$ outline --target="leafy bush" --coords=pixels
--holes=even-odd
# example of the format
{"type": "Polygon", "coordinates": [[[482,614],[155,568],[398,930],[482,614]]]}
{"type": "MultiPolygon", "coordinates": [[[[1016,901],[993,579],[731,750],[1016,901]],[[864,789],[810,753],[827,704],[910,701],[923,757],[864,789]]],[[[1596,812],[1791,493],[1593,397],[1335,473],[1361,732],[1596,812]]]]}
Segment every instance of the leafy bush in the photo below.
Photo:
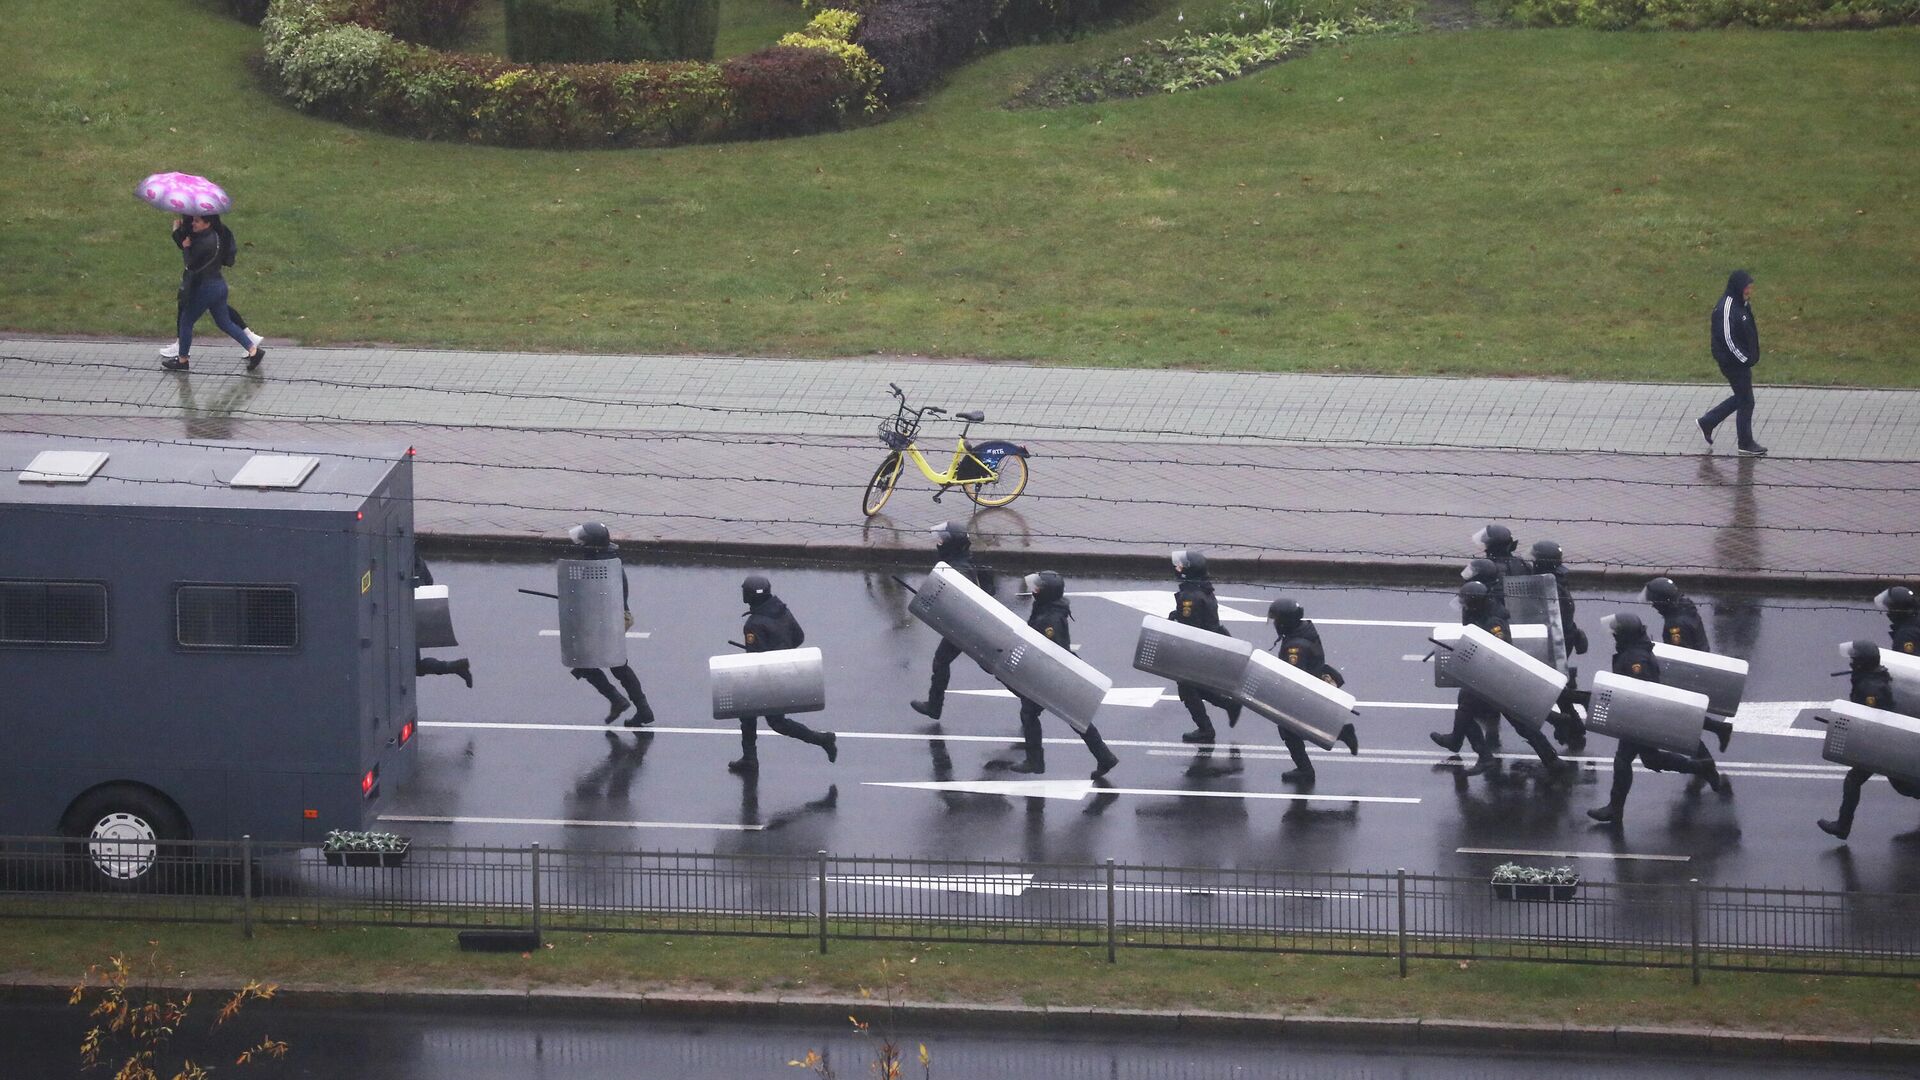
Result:
{"type": "Polygon", "coordinates": [[[862,11],[864,20],[852,38],[884,69],[879,88],[883,97],[890,101],[905,100],[926,90],[947,71],[962,63],[981,41],[987,40],[997,7],[996,0],[873,0],[862,11]]]}
{"type": "Polygon", "coordinates": [[[1003,43],[1030,43],[1074,37],[1101,23],[1117,18],[1134,6],[1135,0],[1001,0],[987,32],[991,40],[1003,43]]]}
{"type": "Polygon", "coordinates": [[[711,59],[718,30],[718,0],[505,0],[506,36],[509,55],[518,62],[578,62],[687,59],[711,59]]]}
{"type": "Polygon", "coordinates": [[[322,847],[323,851],[396,852],[407,846],[407,839],[390,832],[368,831],[330,830],[324,839],[322,847]]]}
{"type": "Polygon", "coordinates": [[[252,25],[258,25],[266,15],[270,0],[229,0],[230,11],[236,19],[252,25]]]}
{"type": "Polygon", "coordinates": [[[434,46],[449,45],[460,37],[479,0],[352,0],[348,10],[349,21],[385,32],[403,41],[434,46]]]}
{"type": "Polygon", "coordinates": [[[1500,14],[1513,21],[1529,26],[1579,26],[1594,29],[1697,29],[1736,26],[1788,29],[1838,29],[1920,24],[1920,0],[1496,0],[1500,14]]]}
{"type": "Polygon", "coordinates": [[[1579,874],[1569,866],[1550,868],[1530,867],[1512,863],[1504,863],[1494,869],[1491,880],[1495,883],[1506,884],[1568,885],[1577,883],[1581,880],[1579,874]]]}
{"type": "MultiPolygon", "coordinates": [[[[836,56],[856,83],[865,89],[864,106],[868,112],[876,112],[882,107],[877,92],[885,71],[861,46],[851,43],[850,38],[861,20],[861,15],[842,9],[826,9],[817,13],[801,31],[784,35],[777,44],[781,46],[823,51],[836,56]]],[[[850,100],[841,99],[836,103],[841,109],[851,106],[850,100]]]]}
{"type": "Polygon", "coordinates": [[[782,45],[730,60],[721,68],[721,78],[744,134],[760,136],[786,133],[799,134],[823,129],[844,113],[844,102],[862,96],[862,87],[836,55],[817,49],[782,45]]]}

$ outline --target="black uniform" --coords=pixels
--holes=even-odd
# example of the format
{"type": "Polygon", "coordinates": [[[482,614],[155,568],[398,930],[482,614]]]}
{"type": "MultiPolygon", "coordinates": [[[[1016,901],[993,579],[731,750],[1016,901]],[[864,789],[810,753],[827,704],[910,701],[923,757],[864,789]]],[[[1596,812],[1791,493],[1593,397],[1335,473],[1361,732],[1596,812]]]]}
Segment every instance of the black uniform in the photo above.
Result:
{"type": "MultiPolygon", "coordinates": [[[[473,685],[470,662],[467,658],[448,660],[424,657],[416,647],[416,676],[441,675],[455,675],[461,678],[470,689],[473,685]]],[[[412,587],[429,586],[435,583],[428,566],[416,552],[413,565],[412,587]]]]}
{"type": "MultiPolygon", "coordinates": [[[[1337,687],[1344,685],[1344,678],[1338,670],[1326,662],[1323,646],[1314,623],[1302,618],[1275,644],[1277,655],[1290,664],[1337,687]]],[[[1279,734],[1290,755],[1294,768],[1282,774],[1281,781],[1311,784],[1316,778],[1316,771],[1307,752],[1304,740],[1286,728],[1280,726],[1279,734]]],[[[1352,724],[1347,724],[1338,737],[1349,746],[1350,752],[1358,754],[1357,739],[1352,724]]]]}
{"type": "MultiPolygon", "coordinates": [[[[1468,770],[1470,776],[1491,770],[1496,763],[1481,723],[1498,723],[1502,715],[1491,701],[1463,686],[1458,693],[1453,729],[1449,734],[1430,733],[1430,739],[1452,753],[1457,753],[1463,744],[1470,745],[1477,755],[1476,764],[1468,770]]],[[[1504,605],[1489,601],[1476,610],[1462,610],[1462,624],[1478,626],[1503,641],[1511,641],[1504,605]]],[[[1507,718],[1507,722],[1517,731],[1548,769],[1556,773],[1571,771],[1551,744],[1538,729],[1529,729],[1507,718]]]]}
{"type": "MultiPolygon", "coordinates": [[[[1166,618],[1172,621],[1219,634],[1232,636],[1219,620],[1218,605],[1211,580],[1196,576],[1180,580],[1174,595],[1175,607],[1166,618]]],[[[1226,713],[1230,727],[1237,724],[1241,709],[1238,702],[1194,684],[1176,683],[1178,698],[1186,708],[1196,728],[1182,737],[1185,742],[1211,742],[1217,735],[1204,706],[1209,703],[1222,708],[1226,713]]]]}
{"type": "MultiPolygon", "coordinates": [[[[799,648],[804,642],[804,631],[782,600],[769,593],[750,602],[741,640],[746,652],[753,653],[799,648]]],[[[837,738],[835,734],[818,732],[782,714],[770,714],[765,717],[768,728],[778,734],[820,747],[831,761],[837,760],[837,738]]],[[[741,772],[757,769],[757,717],[743,717],[740,721],[742,757],[728,765],[730,771],[741,772]]]]}
{"type": "Polygon", "coordinates": [[[1920,656],[1920,613],[1906,612],[1889,612],[1889,626],[1891,645],[1894,652],[1909,656],[1920,656]]]}
{"type": "MultiPolygon", "coordinates": [[[[944,696],[950,681],[952,663],[962,655],[962,650],[943,637],[937,645],[932,658],[931,673],[928,695],[925,700],[911,703],[914,709],[934,720],[939,720],[943,712],[944,696]]],[[[971,561],[970,544],[962,545],[942,543],[937,550],[940,559],[983,589],[991,592],[991,578],[971,561]]]]}
{"type": "MultiPolygon", "coordinates": [[[[1063,649],[1071,651],[1071,607],[1060,593],[1061,587],[1056,576],[1053,586],[1037,590],[1027,625],[1063,649]]],[[[1036,774],[1045,772],[1043,741],[1040,720],[1044,709],[1039,703],[1021,696],[1019,717],[1024,744],[1025,762],[1013,767],[1013,771],[1036,774]]],[[[1093,725],[1089,725],[1079,733],[1097,762],[1092,778],[1099,779],[1118,764],[1118,759],[1105,744],[1103,738],[1093,725]]]]}
{"type": "MultiPolygon", "coordinates": [[[[1873,708],[1896,711],[1891,674],[1876,660],[1872,669],[1856,665],[1851,673],[1850,701],[1873,708]]],[[[1848,838],[1865,783],[1876,774],[1870,768],[1856,767],[1849,770],[1843,782],[1843,796],[1838,819],[1818,821],[1818,825],[1824,831],[1840,839],[1848,838]]],[[[1920,780],[1889,776],[1890,783],[1896,792],[1910,798],[1920,798],[1920,780]]]]}
{"type": "MultiPolygon", "coordinates": [[[[1584,654],[1589,648],[1588,639],[1575,623],[1576,604],[1569,585],[1567,567],[1556,558],[1551,561],[1536,557],[1535,574],[1550,574],[1554,577],[1564,639],[1570,654],[1584,654]]],[[[1556,739],[1570,750],[1577,752],[1585,746],[1586,727],[1575,705],[1582,703],[1583,697],[1577,686],[1577,672],[1569,665],[1567,684],[1555,706],[1555,711],[1550,718],[1556,739]]]]}
{"type": "MultiPolygon", "coordinates": [[[[1708,635],[1695,602],[1683,595],[1671,601],[1656,602],[1652,605],[1663,618],[1662,639],[1666,644],[1707,652],[1711,651],[1708,635]]],[[[1726,752],[1734,728],[1727,720],[1709,716],[1705,724],[1706,729],[1715,733],[1718,738],[1720,751],[1726,752]]]]}
{"type": "MultiPolygon", "coordinates": [[[[627,692],[624,698],[614,687],[607,674],[596,668],[570,668],[571,676],[587,682],[608,700],[610,708],[604,722],[609,723],[624,711],[630,699],[636,714],[625,722],[627,727],[640,726],[653,723],[655,719],[640,682],[630,665],[624,664],[611,669],[611,674],[627,692]]],[[[609,560],[619,562],[618,547],[610,544],[582,546],[573,557],[585,560],[609,560]]],[[[631,626],[630,587],[624,564],[621,568],[623,605],[628,625],[631,626]]]]}
{"type": "MultiPolygon", "coordinates": [[[[1724,790],[1726,783],[1702,743],[1694,758],[1621,738],[1615,752],[1609,803],[1605,807],[1587,811],[1591,817],[1604,822],[1619,822],[1623,814],[1624,804],[1633,784],[1633,767],[1636,759],[1654,772],[1675,771],[1703,778],[1718,790],[1724,790]]],[[[1652,651],[1652,643],[1641,630],[1630,637],[1617,637],[1612,669],[1615,674],[1657,683],[1660,679],[1659,664],[1652,651]]]]}

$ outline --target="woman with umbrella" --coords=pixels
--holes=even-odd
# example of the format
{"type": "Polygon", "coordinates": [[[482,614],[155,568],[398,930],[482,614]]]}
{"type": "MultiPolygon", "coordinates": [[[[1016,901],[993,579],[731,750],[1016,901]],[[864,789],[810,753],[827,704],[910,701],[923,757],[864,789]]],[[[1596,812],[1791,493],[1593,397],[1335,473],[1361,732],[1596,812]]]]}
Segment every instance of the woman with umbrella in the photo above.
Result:
{"type": "Polygon", "coordinates": [[[228,259],[231,233],[222,226],[219,215],[231,208],[231,200],[222,189],[203,178],[178,172],[148,176],[136,193],[154,207],[181,212],[185,234],[176,232],[184,263],[178,324],[178,356],[161,361],[165,370],[188,371],[194,324],[202,314],[211,313],[219,328],[247,350],[247,370],[255,370],[266,354],[233,319],[227,305],[228,289],[220,268],[228,259]]]}

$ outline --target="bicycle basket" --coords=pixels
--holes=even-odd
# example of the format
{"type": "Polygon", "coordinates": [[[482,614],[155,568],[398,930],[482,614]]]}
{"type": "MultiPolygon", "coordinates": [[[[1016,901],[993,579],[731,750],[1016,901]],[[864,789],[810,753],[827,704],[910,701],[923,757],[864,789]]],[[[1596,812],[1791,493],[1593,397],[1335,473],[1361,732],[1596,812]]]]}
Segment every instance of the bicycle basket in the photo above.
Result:
{"type": "Polygon", "coordinates": [[[904,451],[911,443],[916,433],[911,422],[901,417],[882,421],[879,427],[879,437],[890,451],[904,451]]]}

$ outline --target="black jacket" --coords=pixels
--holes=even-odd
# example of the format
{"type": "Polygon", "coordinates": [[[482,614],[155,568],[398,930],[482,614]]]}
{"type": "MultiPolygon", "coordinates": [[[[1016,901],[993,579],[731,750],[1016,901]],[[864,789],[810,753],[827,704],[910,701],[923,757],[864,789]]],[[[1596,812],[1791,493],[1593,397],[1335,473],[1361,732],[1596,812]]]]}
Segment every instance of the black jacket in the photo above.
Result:
{"type": "Polygon", "coordinates": [[[1615,651],[1612,662],[1612,673],[1652,682],[1660,682],[1660,666],[1652,651],[1652,642],[1643,636],[1639,636],[1636,640],[1624,643],[1616,640],[1615,651]]]}
{"type": "Polygon", "coordinates": [[[1510,554],[1502,556],[1485,555],[1486,558],[1497,566],[1502,577],[1509,576],[1526,576],[1534,574],[1535,570],[1529,561],[1516,555],[1510,554]]]}
{"type": "Polygon", "coordinates": [[[1894,651],[1911,656],[1920,655],[1920,617],[1904,617],[1890,618],[1889,628],[1891,644],[1894,651]]]}
{"type": "Polygon", "coordinates": [[[1702,651],[1711,651],[1706,630],[1694,602],[1687,598],[1683,597],[1672,603],[1657,605],[1656,609],[1663,617],[1662,639],[1666,644],[1702,651]]]}
{"type": "Polygon", "coordinates": [[[1710,315],[1710,344],[1713,357],[1720,366],[1752,368],[1760,360],[1760,346],[1757,327],[1749,305],[1741,296],[1753,279],[1746,271],[1738,270],[1730,276],[1725,293],[1716,303],[1710,315]]]}
{"type": "Polygon", "coordinates": [[[1065,649],[1071,649],[1071,636],[1070,627],[1071,611],[1068,603],[1064,598],[1035,603],[1027,621],[1029,627],[1038,631],[1054,643],[1065,649]]]}
{"type": "Polygon", "coordinates": [[[1181,580],[1175,591],[1175,606],[1168,616],[1170,620],[1201,629],[1223,634],[1229,633],[1220,621],[1212,582],[1204,580],[1181,580]]]}
{"type": "Polygon", "coordinates": [[[783,601],[776,596],[770,595],[751,604],[743,629],[743,642],[747,652],[752,653],[798,648],[804,643],[804,631],[783,601]]]}
{"type": "Polygon", "coordinates": [[[1897,711],[1890,673],[1883,666],[1868,670],[1854,670],[1851,674],[1850,700],[1855,703],[1882,710],[1897,711]]]}
{"type": "Polygon", "coordinates": [[[1564,636],[1571,650],[1576,653],[1586,653],[1588,646],[1586,634],[1578,628],[1575,621],[1576,605],[1568,580],[1568,572],[1564,565],[1556,563],[1546,570],[1538,572],[1550,573],[1554,576],[1564,636]]]}
{"type": "MultiPolygon", "coordinates": [[[[223,244],[218,230],[210,228],[197,233],[188,230],[182,238],[190,240],[189,246],[181,250],[184,266],[181,288],[190,292],[203,283],[222,280],[221,265],[223,244]]],[[[181,231],[176,229],[176,235],[181,235],[181,231]]]]}
{"type": "Polygon", "coordinates": [[[1324,648],[1316,628],[1311,621],[1304,619],[1276,645],[1276,652],[1279,657],[1295,667],[1336,686],[1344,685],[1344,677],[1326,661],[1324,648]]]}

